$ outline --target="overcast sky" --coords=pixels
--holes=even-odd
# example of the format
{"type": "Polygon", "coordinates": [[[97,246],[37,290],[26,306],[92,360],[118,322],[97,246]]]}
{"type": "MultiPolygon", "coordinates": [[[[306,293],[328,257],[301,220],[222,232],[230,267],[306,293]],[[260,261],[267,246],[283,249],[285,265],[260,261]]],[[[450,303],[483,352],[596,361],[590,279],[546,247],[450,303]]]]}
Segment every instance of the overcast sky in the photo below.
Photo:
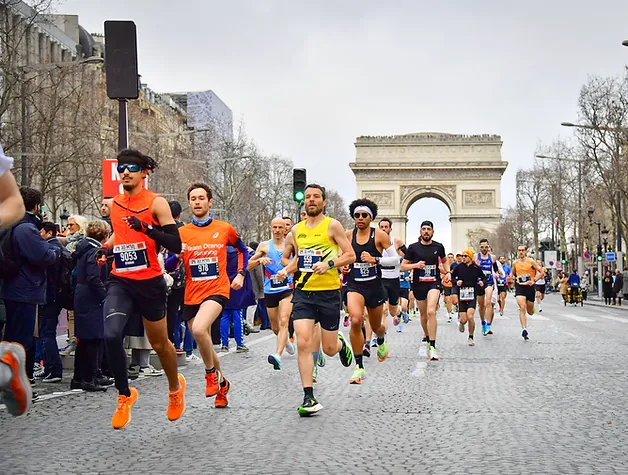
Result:
{"type": "Polygon", "coordinates": [[[628,36],[628,0],[528,0],[523,3],[499,0],[453,0],[445,2],[418,0],[269,1],[253,0],[210,1],[206,0],[63,0],[58,12],[79,15],[80,24],[91,32],[103,32],[103,22],[108,19],[132,19],[137,23],[140,71],[143,81],[158,92],[212,89],[234,111],[234,121],[243,120],[248,133],[265,153],[282,155],[307,168],[309,181],[318,181],[339,190],[347,200],[354,199],[355,182],[348,165],[355,158],[354,139],[361,135],[387,135],[430,131],[473,134],[486,133],[502,135],[502,158],[510,163],[502,184],[502,206],[514,205],[514,177],[517,169],[529,166],[537,145],[571,133],[559,125],[561,121],[576,121],[578,91],[589,74],[620,75],[628,61],[628,49],[620,45],[628,36]]]}

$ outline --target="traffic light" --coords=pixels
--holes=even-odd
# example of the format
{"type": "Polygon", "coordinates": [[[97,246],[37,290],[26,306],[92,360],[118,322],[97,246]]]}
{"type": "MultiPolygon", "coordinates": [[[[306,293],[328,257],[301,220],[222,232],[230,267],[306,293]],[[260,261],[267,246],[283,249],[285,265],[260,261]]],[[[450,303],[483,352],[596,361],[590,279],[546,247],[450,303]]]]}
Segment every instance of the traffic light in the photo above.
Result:
{"type": "Polygon", "coordinates": [[[561,263],[564,265],[568,264],[567,263],[567,261],[566,256],[564,251],[561,251],[561,263]]]}
{"type": "Polygon", "coordinates": [[[597,257],[597,261],[599,262],[603,261],[603,256],[600,252],[597,257]]]}
{"type": "Polygon", "coordinates": [[[305,196],[305,189],[307,182],[306,173],[307,175],[306,169],[302,168],[293,168],[293,197],[294,201],[299,202],[303,201],[305,196]]]}

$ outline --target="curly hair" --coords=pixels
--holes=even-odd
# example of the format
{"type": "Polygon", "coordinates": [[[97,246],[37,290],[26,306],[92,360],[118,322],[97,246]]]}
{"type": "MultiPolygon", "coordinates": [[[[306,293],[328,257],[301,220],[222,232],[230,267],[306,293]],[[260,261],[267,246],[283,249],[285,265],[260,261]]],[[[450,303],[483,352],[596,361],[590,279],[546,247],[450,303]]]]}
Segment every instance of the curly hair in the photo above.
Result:
{"type": "Polygon", "coordinates": [[[143,169],[151,171],[155,170],[158,166],[157,162],[151,157],[142,153],[135,149],[128,148],[122,150],[118,153],[117,158],[118,162],[125,162],[125,158],[129,157],[135,159],[134,161],[137,161],[143,169]]]}
{"type": "Polygon", "coordinates": [[[373,213],[372,219],[376,218],[378,210],[378,207],[376,203],[368,199],[363,198],[361,199],[357,199],[350,203],[349,210],[351,217],[353,217],[355,209],[359,206],[365,206],[369,208],[373,213]]]}
{"type": "Polygon", "coordinates": [[[95,220],[90,222],[87,226],[87,236],[101,242],[105,239],[110,235],[110,228],[108,223],[102,220],[95,220]]]}

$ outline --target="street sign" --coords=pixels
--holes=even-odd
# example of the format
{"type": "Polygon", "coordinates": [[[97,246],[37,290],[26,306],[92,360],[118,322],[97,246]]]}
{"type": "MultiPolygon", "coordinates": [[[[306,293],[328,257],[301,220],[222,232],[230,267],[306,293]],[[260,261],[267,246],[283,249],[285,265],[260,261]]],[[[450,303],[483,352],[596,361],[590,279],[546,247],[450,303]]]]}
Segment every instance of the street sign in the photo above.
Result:
{"type": "Polygon", "coordinates": [[[607,252],[606,254],[606,258],[607,262],[613,262],[616,260],[616,256],[614,252],[607,252]]]}
{"type": "MultiPolygon", "coordinates": [[[[117,165],[118,163],[116,159],[106,159],[102,161],[102,193],[103,197],[113,197],[124,192],[120,177],[117,171],[117,165]]],[[[144,183],[144,187],[148,189],[148,176],[144,183]]]]}
{"type": "Polygon", "coordinates": [[[550,268],[556,268],[557,260],[557,251],[544,251],[543,255],[544,257],[544,267],[549,269],[550,268]]]}
{"type": "Polygon", "coordinates": [[[562,262],[556,262],[555,266],[556,270],[561,271],[563,270],[563,267],[562,262]]]}

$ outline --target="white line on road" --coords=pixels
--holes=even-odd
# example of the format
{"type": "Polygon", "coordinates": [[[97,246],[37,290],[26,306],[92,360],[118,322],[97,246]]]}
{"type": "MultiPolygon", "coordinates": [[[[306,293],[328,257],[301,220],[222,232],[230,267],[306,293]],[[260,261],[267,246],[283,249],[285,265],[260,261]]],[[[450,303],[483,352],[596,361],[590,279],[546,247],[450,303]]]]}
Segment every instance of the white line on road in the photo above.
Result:
{"type": "Polygon", "coordinates": [[[628,324],[628,319],[623,318],[614,316],[606,315],[597,315],[601,318],[602,318],[618,322],[626,324],[627,322],[628,324]]]}
{"type": "Polygon", "coordinates": [[[563,317],[579,322],[595,322],[595,320],[585,317],[575,315],[561,314],[557,314],[562,317],[563,317]]]}
{"type": "Polygon", "coordinates": [[[427,366],[427,362],[417,362],[415,370],[412,372],[412,376],[419,377],[423,377],[427,366]]]}
{"type": "Polygon", "coordinates": [[[533,315],[527,315],[527,319],[538,321],[546,321],[550,320],[550,319],[546,317],[539,314],[540,313],[536,313],[533,315]]]}

